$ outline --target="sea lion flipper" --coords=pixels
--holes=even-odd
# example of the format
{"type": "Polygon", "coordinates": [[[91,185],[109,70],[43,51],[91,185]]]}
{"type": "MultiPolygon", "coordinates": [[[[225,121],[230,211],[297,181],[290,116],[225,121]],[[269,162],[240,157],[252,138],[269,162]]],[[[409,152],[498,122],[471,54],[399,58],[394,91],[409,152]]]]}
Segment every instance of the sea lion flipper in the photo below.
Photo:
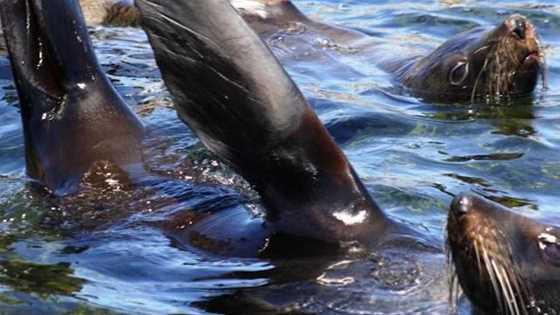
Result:
{"type": "Polygon", "coordinates": [[[141,123],[116,92],[98,65],[80,9],[78,0],[41,1],[5,0],[0,7],[3,26],[19,98],[25,139],[27,170],[28,175],[44,184],[57,194],[64,194],[76,190],[82,175],[98,160],[110,160],[120,165],[138,164],[141,160],[140,146],[143,130],[141,123]]]}
{"type": "MultiPolygon", "coordinates": [[[[17,72],[17,82],[20,86],[28,84],[34,86],[38,89],[45,88],[60,89],[54,84],[50,87],[47,82],[48,68],[51,64],[39,67],[35,70],[28,64],[37,64],[39,55],[33,52],[39,52],[41,43],[37,37],[38,27],[36,19],[27,19],[31,13],[26,2],[22,1],[3,1],[0,7],[0,15],[3,28],[3,32],[9,51],[13,72],[17,72]]],[[[22,102],[21,106],[23,111],[34,110],[27,107],[27,103],[22,102]]]]}
{"type": "Polygon", "coordinates": [[[47,43],[50,43],[50,51],[56,55],[54,57],[57,61],[57,65],[62,69],[63,73],[62,80],[68,85],[73,85],[82,82],[87,82],[97,79],[99,68],[88,33],[86,25],[83,22],[79,1],[75,0],[56,1],[32,0],[33,6],[31,10],[35,12],[40,29],[40,33],[47,38],[47,43]]]}
{"type": "Polygon", "coordinates": [[[136,2],[142,16],[142,24],[155,51],[156,59],[166,84],[174,98],[179,115],[193,130],[207,147],[231,165],[254,186],[261,195],[269,220],[281,231],[328,240],[345,240],[375,237],[383,228],[372,228],[373,225],[386,226],[387,219],[368,194],[343,153],[328,133],[291,79],[259,38],[225,0],[183,1],[141,0],[136,2]]]}

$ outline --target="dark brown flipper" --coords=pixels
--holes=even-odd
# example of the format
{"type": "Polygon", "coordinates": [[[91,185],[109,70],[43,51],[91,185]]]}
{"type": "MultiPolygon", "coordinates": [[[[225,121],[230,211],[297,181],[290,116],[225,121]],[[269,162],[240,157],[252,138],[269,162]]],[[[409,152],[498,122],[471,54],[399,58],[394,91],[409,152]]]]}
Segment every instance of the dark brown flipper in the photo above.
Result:
{"type": "Polygon", "coordinates": [[[267,219],[277,231],[324,240],[372,240],[384,234],[393,224],[372,200],[343,153],[330,136],[299,90],[263,43],[226,0],[196,0],[184,1],[142,0],[136,2],[142,14],[142,25],[148,34],[164,79],[174,98],[179,115],[196,133],[204,145],[233,167],[252,184],[260,194],[267,211],[267,219]]]}
{"type": "Polygon", "coordinates": [[[80,178],[96,160],[110,160],[122,166],[141,162],[140,147],[143,131],[141,123],[116,92],[98,65],[77,0],[5,0],[0,7],[3,27],[19,97],[23,124],[28,175],[39,181],[59,195],[77,190],[80,178]]]}

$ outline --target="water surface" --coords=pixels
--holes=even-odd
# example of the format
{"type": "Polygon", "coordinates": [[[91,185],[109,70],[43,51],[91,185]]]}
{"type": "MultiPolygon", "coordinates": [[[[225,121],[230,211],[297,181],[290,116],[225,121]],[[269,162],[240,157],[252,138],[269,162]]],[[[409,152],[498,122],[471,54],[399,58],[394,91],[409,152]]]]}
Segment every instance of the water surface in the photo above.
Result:
{"type": "MultiPolygon", "coordinates": [[[[163,86],[145,36],[140,30],[123,28],[96,28],[91,31],[99,59],[122,95],[142,118],[149,131],[145,149],[148,169],[169,180],[137,186],[127,186],[125,177],[109,165],[99,165],[85,180],[81,194],[60,200],[37,187],[25,176],[23,142],[14,83],[0,76],[0,198],[0,312],[10,314],[165,314],[250,313],[401,314],[446,314],[448,310],[445,259],[443,251],[420,248],[415,244],[397,244],[371,253],[358,247],[342,257],[282,259],[248,259],[226,258],[182,246],[162,234],[161,224],[186,213],[219,212],[240,207],[259,207],[258,200],[245,183],[204,150],[190,131],[178,120],[163,86]]],[[[496,25],[511,13],[523,13],[537,26],[546,49],[549,89],[539,88],[533,96],[499,104],[445,105],[427,103],[403,93],[371,60],[351,51],[340,52],[319,38],[313,46],[322,58],[285,62],[290,73],[357,170],[373,197],[391,216],[419,230],[438,247],[443,247],[443,231],[448,205],[453,195],[470,189],[527,215],[559,222],[560,183],[560,96],[556,88],[559,84],[560,3],[517,1],[353,1],[302,0],[294,2],[305,12],[322,20],[359,29],[386,42],[382,54],[397,55],[433,48],[452,35],[476,26],[496,25]]],[[[289,43],[279,41],[278,47],[289,47],[289,43]]]]}

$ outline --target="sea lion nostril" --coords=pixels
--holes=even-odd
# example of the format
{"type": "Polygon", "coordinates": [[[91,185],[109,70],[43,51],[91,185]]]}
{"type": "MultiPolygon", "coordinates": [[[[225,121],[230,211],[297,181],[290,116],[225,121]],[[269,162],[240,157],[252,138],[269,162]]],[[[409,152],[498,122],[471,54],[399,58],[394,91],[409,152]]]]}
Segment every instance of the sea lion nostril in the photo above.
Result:
{"type": "Polygon", "coordinates": [[[452,203],[451,209],[453,213],[460,216],[465,214],[469,212],[472,207],[473,203],[472,201],[472,197],[467,194],[461,194],[454,198],[454,199],[452,203]]]}
{"type": "Polygon", "coordinates": [[[511,29],[512,31],[518,38],[523,39],[525,38],[526,30],[526,20],[522,18],[515,18],[511,23],[511,29]]]}

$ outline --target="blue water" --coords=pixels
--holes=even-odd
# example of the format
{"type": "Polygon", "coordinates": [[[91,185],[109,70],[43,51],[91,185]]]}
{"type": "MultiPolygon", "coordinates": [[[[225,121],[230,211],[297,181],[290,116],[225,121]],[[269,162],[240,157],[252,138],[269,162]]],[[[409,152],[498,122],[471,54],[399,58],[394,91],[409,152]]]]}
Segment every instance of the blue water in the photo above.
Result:
{"type": "MultiPolygon", "coordinates": [[[[0,77],[0,258],[0,313],[15,314],[199,314],[218,313],[237,314],[314,313],[337,314],[446,314],[448,310],[447,272],[444,252],[395,247],[368,252],[358,247],[342,258],[254,259],[226,258],[182,246],[166,236],[160,228],[176,216],[203,211],[219,212],[236,207],[258,207],[258,200],[243,181],[202,149],[193,135],[177,118],[161,80],[144,34],[139,29],[97,28],[91,30],[99,59],[121,94],[142,118],[149,131],[146,143],[146,165],[153,173],[170,178],[168,182],[138,187],[126,185],[112,168],[101,165],[92,173],[104,179],[93,184],[85,178],[82,193],[60,200],[38,189],[25,177],[23,143],[16,93],[12,82],[0,77]]],[[[336,51],[319,38],[312,47],[322,58],[282,59],[288,70],[355,167],[374,198],[388,214],[416,228],[443,248],[443,233],[448,205],[453,194],[472,189],[521,213],[553,222],[560,219],[556,206],[560,203],[560,95],[557,91],[560,81],[560,2],[496,1],[354,1],[302,0],[294,3],[312,17],[361,30],[383,41],[387,57],[397,57],[433,48],[454,34],[474,27],[495,25],[514,12],[524,14],[537,26],[547,55],[549,89],[538,88],[533,97],[492,105],[447,105],[426,103],[403,92],[368,58],[358,53],[336,51]]],[[[289,43],[278,42],[277,47],[289,47],[289,43]]]]}

